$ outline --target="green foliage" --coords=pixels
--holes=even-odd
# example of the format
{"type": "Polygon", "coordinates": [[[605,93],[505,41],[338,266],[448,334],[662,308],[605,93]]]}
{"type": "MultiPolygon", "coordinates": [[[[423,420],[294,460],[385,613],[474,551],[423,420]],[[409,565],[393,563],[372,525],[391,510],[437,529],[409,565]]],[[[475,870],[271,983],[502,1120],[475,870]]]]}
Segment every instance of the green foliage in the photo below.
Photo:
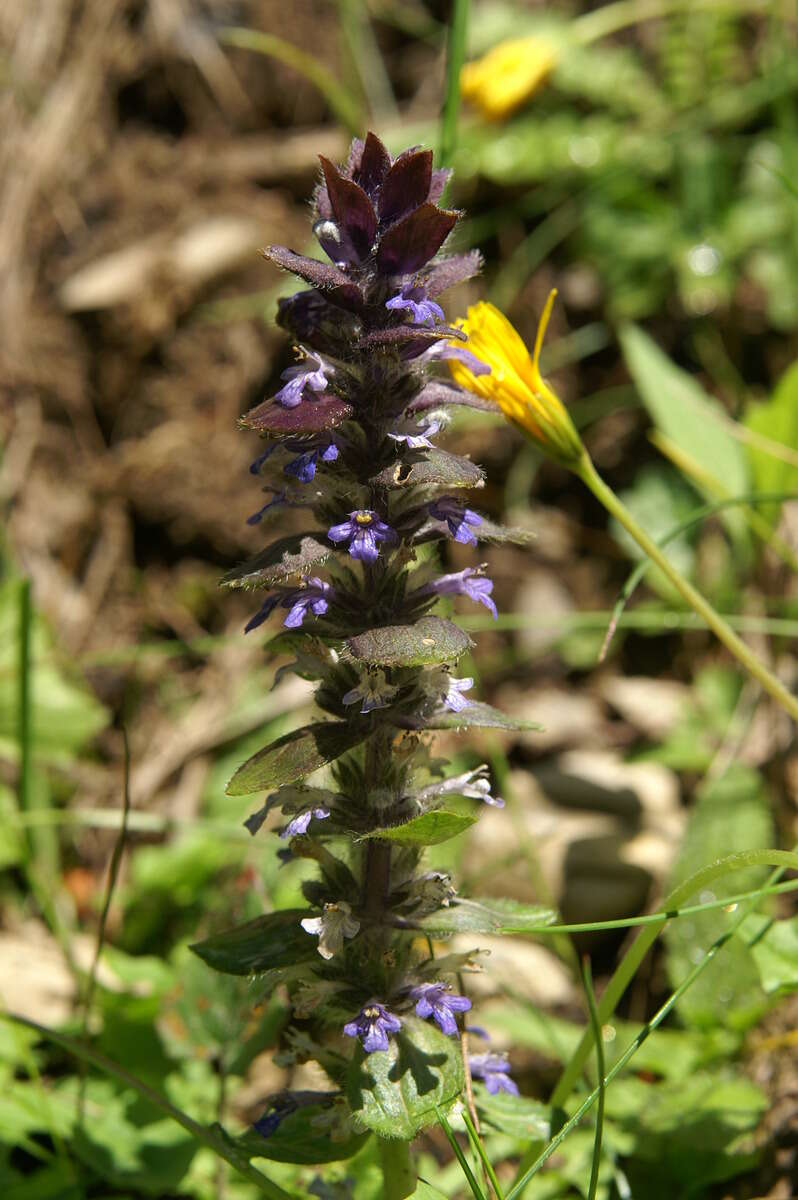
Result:
{"type": "Polygon", "coordinates": [[[479,901],[459,899],[449,906],[424,918],[421,923],[426,932],[436,935],[443,935],[462,932],[503,934],[524,933],[544,927],[555,922],[557,918],[556,910],[540,905],[528,905],[508,899],[494,898],[489,900],[479,901]]]}
{"type": "Polygon", "coordinates": [[[375,830],[368,834],[367,838],[378,838],[401,844],[428,846],[440,844],[462,833],[474,824],[478,818],[468,815],[439,809],[421,815],[401,825],[375,830]]]}
{"type": "Polygon", "coordinates": [[[542,728],[538,723],[517,719],[507,715],[490,705],[479,701],[470,701],[467,707],[457,712],[446,712],[424,719],[423,727],[429,729],[451,729],[492,728],[513,731],[534,731],[542,728]]]}
{"type": "Polygon", "coordinates": [[[235,1139],[236,1148],[248,1158],[262,1158],[274,1161],[301,1164],[327,1163],[349,1159],[361,1150],[369,1137],[368,1132],[339,1131],[334,1127],[335,1113],[328,1103],[306,1106],[282,1119],[277,1129],[266,1137],[252,1130],[235,1139]]]}
{"type": "Polygon", "coordinates": [[[390,1042],[388,1051],[364,1055],[358,1052],[352,1062],[346,1084],[347,1097],[357,1123],[385,1138],[411,1140],[420,1130],[436,1121],[435,1108],[445,1108],[460,1095],[464,1084],[462,1061],[457,1041],[442,1034],[434,1024],[409,1017],[403,1019],[403,1028],[390,1042]]]}
{"type": "MultiPolygon", "coordinates": [[[[776,444],[772,451],[753,441],[747,448],[756,489],[764,492],[798,492],[798,461],[796,457],[798,442],[798,362],[785,372],[768,401],[749,405],[743,422],[751,432],[776,444]],[[786,457],[777,456],[780,446],[786,457]]],[[[772,525],[777,523],[781,505],[765,504],[761,508],[772,525]]]]}
{"type": "Polygon", "coordinates": [[[227,785],[226,791],[229,796],[242,796],[296,782],[321,767],[333,761],[364,740],[368,733],[367,727],[359,727],[339,722],[326,722],[308,726],[283,736],[256,753],[238,768],[227,785]]]}
{"type": "MultiPolygon", "coordinates": [[[[733,766],[724,776],[702,788],[691,816],[679,861],[670,880],[674,888],[702,865],[710,862],[720,846],[727,852],[755,849],[772,844],[772,826],[767,795],[758,774],[741,766],[733,766]]],[[[752,952],[740,939],[735,939],[725,948],[723,957],[712,964],[681,999],[679,1009],[682,1019],[691,1025],[707,1028],[717,1025],[740,1029],[750,1026],[765,1010],[765,998],[752,952]]],[[[711,943],[725,931],[730,918],[721,910],[713,910],[671,923],[666,933],[668,976],[676,986],[701,959],[711,943]]],[[[762,879],[762,870],[755,867],[735,873],[732,882],[718,881],[712,885],[712,898],[729,894],[730,889],[755,887],[762,879]]]]}
{"type": "Polygon", "coordinates": [[[292,910],[288,909],[261,916],[245,924],[195,944],[190,948],[210,966],[216,970],[235,975],[250,975],[293,965],[298,961],[313,960],[316,956],[316,942],[301,927],[300,920],[307,915],[307,910],[292,910]]]}
{"type": "Polygon", "coordinates": [[[382,667],[417,667],[443,664],[457,661],[473,644],[468,635],[452,622],[435,616],[426,616],[413,625],[401,626],[387,626],[370,630],[347,640],[346,646],[354,658],[371,666],[382,667]]]}

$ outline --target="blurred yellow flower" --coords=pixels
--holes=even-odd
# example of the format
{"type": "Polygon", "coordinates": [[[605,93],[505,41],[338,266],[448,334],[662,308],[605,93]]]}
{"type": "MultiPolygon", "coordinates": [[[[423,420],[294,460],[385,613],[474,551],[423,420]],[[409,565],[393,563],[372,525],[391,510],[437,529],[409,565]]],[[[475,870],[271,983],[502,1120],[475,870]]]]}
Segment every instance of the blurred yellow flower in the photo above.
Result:
{"type": "Polygon", "coordinates": [[[540,374],[539,358],[543,340],[557,291],[551,290],[539,323],[532,357],[517,331],[505,316],[492,304],[483,301],[467,309],[467,317],[453,324],[467,334],[470,353],[490,367],[490,374],[475,375],[464,363],[453,359],[448,365],[456,383],[479,396],[495,403],[509,420],[516,424],[550,456],[565,466],[575,467],[584,460],[585,449],[565,407],[540,374]]]}
{"type": "Polygon", "coordinates": [[[559,52],[555,43],[540,34],[502,42],[491,49],[483,58],[463,66],[460,77],[461,95],[479,109],[486,119],[500,120],[512,113],[534,94],[545,82],[557,62],[559,52]]]}

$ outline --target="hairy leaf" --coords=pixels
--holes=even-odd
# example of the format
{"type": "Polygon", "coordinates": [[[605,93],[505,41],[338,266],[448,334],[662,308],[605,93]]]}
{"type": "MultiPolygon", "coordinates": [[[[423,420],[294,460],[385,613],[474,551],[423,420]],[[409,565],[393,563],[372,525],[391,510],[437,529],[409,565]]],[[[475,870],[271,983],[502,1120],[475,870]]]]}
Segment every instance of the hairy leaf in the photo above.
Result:
{"type": "Polygon", "coordinates": [[[460,1094],[464,1085],[463,1065],[458,1042],[442,1034],[435,1025],[409,1016],[402,1018],[402,1030],[391,1040],[388,1051],[364,1055],[359,1049],[349,1069],[346,1087],[347,1096],[357,1124],[383,1137],[410,1140],[423,1128],[436,1120],[435,1109],[447,1106],[460,1094]]]}
{"type": "Polygon", "coordinates": [[[294,965],[298,961],[315,959],[317,952],[317,940],[302,929],[300,922],[310,911],[305,909],[289,909],[265,915],[192,945],[190,949],[216,971],[236,975],[249,975],[294,965]]]}
{"type": "Polygon", "coordinates": [[[333,1140],[324,1120],[332,1116],[329,1105],[318,1104],[305,1106],[283,1118],[274,1132],[265,1137],[253,1129],[235,1139],[235,1145],[248,1159],[263,1158],[274,1161],[308,1165],[338,1161],[350,1158],[360,1150],[369,1136],[367,1132],[352,1133],[340,1140],[333,1140]]]}
{"type": "Polygon", "coordinates": [[[427,718],[408,718],[408,724],[413,728],[440,729],[496,728],[511,731],[539,731],[544,727],[534,722],[513,718],[490,705],[482,702],[470,701],[467,707],[457,712],[443,712],[427,718]]]}
{"type": "Polygon", "coordinates": [[[540,1101],[503,1092],[491,1095],[483,1085],[477,1083],[475,1087],[477,1106],[480,1117],[485,1123],[507,1135],[527,1141],[548,1140],[550,1136],[551,1110],[540,1101]]]}
{"type": "MultiPolygon", "coordinates": [[[[798,466],[795,461],[795,449],[798,445],[798,362],[782,376],[769,400],[761,404],[751,405],[746,412],[744,424],[754,434],[780,444],[792,458],[791,462],[777,455],[779,447],[775,445],[771,451],[763,444],[749,444],[748,453],[757,490],[766,492],[789,491],[798,492],[798,466]]],[[[780,504],[762,505],[763,512],[772,524],[778,523],[780,504]]]]}
{"type": "Polygon", "coordinates": [[[431,934],[445,934],[465,932],[501,934],[513,934],[524,933],[557,922],[556,910],[540,905],[529,905],[506,899],[491,898],[485,901],[457,900],[448,907],[426,917],[421,922],[423,929],[431,934]]]}
{"type": "Polygon", "coordinates": [[[322,563],[332,554],[332,547],[317,540],[325,534],[319,533],[294,534],[278,540],[254,557],[228,572],[221,580],[222,586],[247,589],[267,588],[301,574],[311,567],[322,563]]]}
{"type": "Polygon", "coordinates": [[[485,473],[481,468],[466,458],[437,449],[428,452],[418,461],[410,465],[400,460],[383,469],[373,480],[376,485],[388,488],[439,485],[449,488],[471,488],[484,486],[485,473]]]}
{"type": "Polygon", "coordinates": [[[369,833],[366,837],[383,839],[402,844],[424,846],[440,844],[463,832],[477,821],[476,817],[443,810],[435,810],[421,815],[401,825],[380,828],[369,833]]]}
{"type": "Polygon", "coordinates": [[[226,794],[231,796],[246,795],[296,782],[320,767],[335,760],[348,750],[361,742],[367,735],[367,730],[341,722],[326,722],[307,726],[283,736],[248,759],[235,773],[227,785],[226,794]]]}
{"type": "Polygon", "coordinates": [[[303,400],[294,407],[287,407],[273,399],[268,399],[252,409],[238,421],[241,426],[268,437],[299,436],[318,433],[335,428],[352,415],[352,407],[333,393],[325,393],[315,398],[303,400]]]}
{"type": "Polygon", "coordinates": [[[413,625],[401,626],[386,626],[368,631],[347,640],[346,645],[353,657],[370,665],[386,667],[401,666],[409,667],[441,664],[456,661],[473,643],[466,633],[450,621],[432,616],[426,616],[413,625]]]}

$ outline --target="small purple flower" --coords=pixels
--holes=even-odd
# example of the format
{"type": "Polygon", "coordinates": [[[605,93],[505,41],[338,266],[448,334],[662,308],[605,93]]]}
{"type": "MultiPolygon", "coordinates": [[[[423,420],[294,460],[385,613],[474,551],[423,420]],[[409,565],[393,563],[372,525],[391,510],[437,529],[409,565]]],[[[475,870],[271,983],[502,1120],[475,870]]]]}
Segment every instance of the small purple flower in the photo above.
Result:
{"type": "Polygon", "coordinates": [[[444,313],[440,305],[429,299],[423,287],[409,283],[405,283],[398,294],[386,303],[385,307],[390,310],[410,310],[415,324],[433,327],[437,321],[444,321],[444,313]]]}
{"type": "Polygon", "coordinates": [[[397,533],[387,524],[381,520],[373,510],[355,510],[350,512],[348,520],[332,527],[328,531],[329,540],[337,543],[349,540],[349,555],[368,564],[374,563],[379,556],[379,542],[396,542],[397,533]]]}
{"type": "Polygon", "coordinates": [[[259,524],[266,512],[273,507],[280,506],[285,502],[286,495],[285,491],[275,492],[272,499],[268,502],[259,510],[248,517],[246,523],[251,526],[259,524]]]}
{"type": "Polygon", "coordinates": [[[510,1066],[505,1056],[491,1052],[469,1056],[469,1066],[472,1077],[483,1081],[489,1093],[494,1096],[500,1091],[504,1091],[513,1096],[519,1096],[519,1090],[516,1084],[509,1076],[510,1066]]]}
{"type": "Polygon", "coordinates": [[[495,603],[491,597],[494,585],[492,581],[481,574],[481,569],[468,567],[461,571],[440,577],[419,590],[424,593],[438,595],[464,595],[488,608],[495,620],[498,615],[495,603]]]}
{"type": "Polygon", "coordinates": [[[432,1016],[443,1033],[449,1036],[457,1035],[458,1030],[454,1014],[470,1010],[473,1003],[466,997],[449,993],[449,987],[444,982],[422,984],[412,989],[410,993],[411,998],[416,1001],[416,1014],[424,1020],[432,1016]]]}
{"type": "Polygon", "coordinates": [[[428,512],[434,519],[446,522],[451,536],[458,543],[476,546],[477,540],[470,527],[477,527],[482,524],[482,519],[479,515],[451,497],[443,497],[429,505],[428,512]]]}
{"type": "Polygon", "coordinates": [[[263,1115],[258,1121],[254,1122],[253,1126],[253,1130],[265,1138],[270,1137],[278,1128],[281,1122],[287,1113],[275,1109],[263,1115]]]}
{"type": "Polygon", "coordinates": [[[249,471],[252,475],[258,476],[263,465],[278,448],[279,443],[275,443],[270,446],[250,464],[249,471]]]}
{"type": "Polygon", "coordinates": [[[330,441],[325,447],[319,446],[300,454],[288,464],[284,468],[285,473],[292,475],[303,483],[310,483],[315,476],[318,462],[330,463],[336,461],[339,456],[339,450],[334,441],[330,441]]]}
{"type": "Polygon", "coordinates": [[[317,807],[306,811],[295,816],[281,832],[279,837],[286,839],[304,835],[309,827],[311,819],[323,820],[329,818],[331,812],[327,809],[322,807],[317,807]]]}
{"type": "Polygon", "coordinates": [[[401,1021],[382,1004],[373,1000],[362,1008],[355,1020],[344,1025],[344,1032],[348,1037],[359,1037],[364,1050],[368,1054],[378,1051],[387,1051],[389,1047],[388,1035],[398,1032],[401,1027],[401,1021]]]}
{"type": "Polygon", "coordinates": [[[306,388],[317,393],[325,392],[328,382],[326,372],[329,368],[319,355],[308,353],[305,359],[284,371],[280,378],[287,381],[275,395],[275,399],[286,408],[294,408],[301,402],[306,388]]]}
{"type": "Polygon", "coordinates": [[[334,587],[317,577],[311,577],[304,586],[268,597],[260,609],[250,620],[245,627],[245,634],[262,625],[279,605],[290,610],[283,623],[286,628],[293,629],[301,627],[309,611],[315,616],[323,616],[328,610],[330,600],[335,596],[334,587]]]}
{"type": "Polygon", "coordinates": [[[394,433],[389,433],[388,437],[398,443],[404,443],[410,449],[420,449],[425,448],[432,449],[433,445],[429,439],[440,431],[441,425],[439,421],[433,420],[417,434],[409,433],[402,434],[394,433]]]}

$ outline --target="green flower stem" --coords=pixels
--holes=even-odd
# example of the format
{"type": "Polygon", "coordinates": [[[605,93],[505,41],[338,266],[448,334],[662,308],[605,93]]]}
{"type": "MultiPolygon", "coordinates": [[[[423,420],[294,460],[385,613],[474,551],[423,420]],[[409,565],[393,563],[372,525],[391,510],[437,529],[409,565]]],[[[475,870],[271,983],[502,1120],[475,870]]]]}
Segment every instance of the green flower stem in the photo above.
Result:
{"type": "Polygon", "coordinates": [[[573,469],[605,509],[615,517],[648,556],[660,569],[687,603],[706,623],[722,643],[775,700],[798,722],[798,699],[790,693],[778,679],[748,647],[697,589],[692,586],[671,563],[658,546],[641,527],[623,503],[598,474],[586,452],[573,469]]]}
{"type": "Polygon", "coordinates": [[[410,1144],[406,1141],[380,1138],[378,1140],[383,1179],[382,1200],[406,1200],[416,1189],[417,1180],[410,1153],[410,1144]]]}

